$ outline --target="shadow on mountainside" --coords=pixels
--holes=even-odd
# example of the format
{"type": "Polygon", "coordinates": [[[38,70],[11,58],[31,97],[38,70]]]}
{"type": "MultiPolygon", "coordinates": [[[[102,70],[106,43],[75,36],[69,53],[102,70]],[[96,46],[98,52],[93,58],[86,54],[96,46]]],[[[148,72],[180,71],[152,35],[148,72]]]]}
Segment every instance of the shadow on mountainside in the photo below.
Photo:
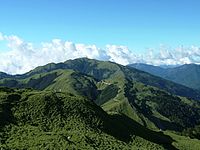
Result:
{"type": "Polygon", "coordinates": [[[108,129],[112,129],[110,130],[104,131],[122,141],[127,142],[125,143],[131,142],[133,137],[136,136],[138,136],[151,142],[162,145],[164,148],[172,150],[178,150],[172,144],[174,141],[170,136],[162,134],[164,133],[162,132],[157,132],[149,129],[141,125],[135,121],[124,115],[121,115],[118,114],[114,115],[110,115],[110,119],[112,120],[112,124],[109,123],[108,125],[109,125],[108,129]]]}

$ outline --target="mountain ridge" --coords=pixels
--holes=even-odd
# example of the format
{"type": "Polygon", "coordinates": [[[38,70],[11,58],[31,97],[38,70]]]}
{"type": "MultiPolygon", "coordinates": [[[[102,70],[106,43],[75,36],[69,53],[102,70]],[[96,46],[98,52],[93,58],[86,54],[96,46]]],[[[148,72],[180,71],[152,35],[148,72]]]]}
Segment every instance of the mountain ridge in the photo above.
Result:
{"type": "Polygon", "coordinates": [[[198,90],[200,90],[200,76],[199,78],[200,70],[200,65],[194,64],[186,64],[179,66],[171,68],[164,68],[157,66],[150,65],[144,64],[140,64],[136,63],[138,64],[133,64],[127,65],[138,69],[152,74],[163,78],[188,87],[191,88],[198,90]]]}
{"type": "MultiPolygon", "coordinates": [[[[36,137],[47,139],[46,146],[51,147],[51,141],[49,144],[48,139],[50,139],[64,145],[69,144],[67,123],[62,121],[68,119],[73,128],[72,133],[80,131],[81,137],[86,141],[79,143],[82,148],[87,148],[103,147],[107,141],[111,142],[111,148],[138,149],[138,145],[144,144],[144,149],[181,149],[191,147],[195,150],[198,145],[199,134],[200,116],[200,101],[180,96],[175,95],[176,91],[189,94],[191,89],[185,87],[136,69],[110,62],[82,58],[82,59],[71,60],[64,63],[54,64],[39,67],[31,71],[24,75],[10,78],[4,78],[0,80],[0,110],[1,121],[5,123],[2,131],[0,131],[0,136],[9,143],[8,147],[19,149],[19,138],[17,133],[23,132],[24,146],[29,145],[35,147],[41,142],[35,141],[36,145],[30,141],[34,141],[24,133],[33,134],[32,131],[36,133],[36,137]],[[195,138],[194,140],[186,138],[184,135],[195,138]],[[189,144],[185,144],[182,140],[188,140],[189,144]],[[66,130],[62,130],[63,125],[66,126],[66,130]],[[86,129],[91,134],[86,134],[86,129]],[[2,85],[11,88],[3,88],[2,85]],[[75,117],[63,117],[66,115],[75,117]],[[81,131],[78,125],[81,124],[81,131]],[[17,121],[18,126],[16,126],[15,121],[17,121]],[[39,131],[42,130],[41,135],[39,131]],[[92,140],[96,138],[99,140],[92,140]]],[[[76,134],[72,134],[77,138],[72,138],[74,143],[82,141],[76,134]]],[[[73,149],[72,143],[70,149],[73,149]]]]}
{"type": "MultiPolygon", "coordinates": [[[[83,59],[78,59],[67,61],[63,64],[49,64],[43,67],[37,68],[24,75],[29,77],[28,78],[6,79],[0,80],[0,86],[5,86],[13,88],[32,88],[37,90],[52,91],[67,91],[76,95],[83,96],[101,106],[106,111],[110,113],[122,113],[133,119],[137,119],[138,122],[144,125],[148,125],[149,127],[165,129],[171,129],[171,127],[165,123],[165,121],[159,119],[160,116],[175,123],[173,130],[183,129],[186,127],[192,127],[200,121],[198,118],[195,122],[194,119],[190,120],[190,118],[194,118],[194,114],[198,114],[198,109],[193,106],[187,106],[182,101],[183,98],[174,97],[177,91],[186,94],[191,94],[188,88],[170,82],[136,69],[127,67],[114,63],[103,61],[104,62],[90,59],[82,58],[83,59]],[[186,120],[178,116],[180,120],[177,122],[175,114],[166,113],[159,109],[159,107],[163,108],[168,105],[175,111],[180,107],[185,111],[180,115],[190,113],[186,120]],[[153,111],[160,114],[155,118],[153,111]],[[193,113],[188,112],[193,108],[193,113]],[[169,100],[165,100],[167,96],[169,100]],[[175,106],[171,106],[174,102],[175,106]],[[135,115],[135,111],[139,111],[135,115]],[[159,106],[152,106],[157,105],[159,106]]],[[[193,102],[188,99],[189,103],[193,103],[198,105],[198,102],[193,102]]]]}
{"type": "Polygon", "coordinates": [[[59,69],[72,69],[81,73],[88,75],[93,76],[95,79],[100,80],[107,78],[111,75],[115,73],[116,74],[120,74],[127,77],[131,80],[135,80],[143,83],[149,85],[157,87],[167,91],[173,94],[188,97],[199,100],[200,98],[200,91],[197,91],[189,88],[183,85],[178,84],[168,81],[170,80],[165,80],[156,76],[152,76],[152,75],[134,68],[130,67],[123,66],[116,63],[105,61],[100,61],[92,59],[84,58],[79,58],[77,59],[65,61],[64,63],[51,63],[44,66],[39,66],[32,70],[27,73],[20,75],[15,75],[8,78],[9,79],[24,79],[39,73],[47,73],[47,72],[59,69]]]}

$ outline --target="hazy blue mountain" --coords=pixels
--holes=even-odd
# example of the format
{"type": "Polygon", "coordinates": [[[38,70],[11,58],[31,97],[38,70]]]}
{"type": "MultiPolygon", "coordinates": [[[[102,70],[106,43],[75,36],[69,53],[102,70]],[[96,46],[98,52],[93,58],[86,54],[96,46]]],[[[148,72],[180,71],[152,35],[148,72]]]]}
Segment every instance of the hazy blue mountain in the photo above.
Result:
{"type": "Polygon", "coordinates": [[[0,72],[0,79],[12,77],[12,76],[6,73],[2,72],[0,72]]]}
{"type": "Polygon", "coordinates": [[[155,66],[147,64],[140,63],[137,63],[128,65],[129,66],[137,69],[140,70],[150,73],[154,75],[162,77],[166,72],[167,68],[159,66],[155,66]]]}
{"type": "Polygon", "coordinates": [[[173,68],[181,66],[182,65],[160,65],[161,68],[173,68]]]}
{"type": "Polygon", "coordinates": [[[183,85],[194,89],[200,90],[200,66],[195,64],[186,64],[181,66],[169,68],[165,68],[157,66],[150,65],[144,64],[132,64],[128,66],[130,66],[138,69],[152,74],[163,78],[169,80],[183,85]]]}

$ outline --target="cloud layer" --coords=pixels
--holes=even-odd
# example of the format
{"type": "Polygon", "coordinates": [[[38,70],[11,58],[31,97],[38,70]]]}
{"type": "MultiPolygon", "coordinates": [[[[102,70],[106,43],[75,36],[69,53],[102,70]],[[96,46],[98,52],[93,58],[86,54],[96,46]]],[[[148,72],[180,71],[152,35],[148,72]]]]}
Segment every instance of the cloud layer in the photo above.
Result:
{"type": "Polygon", "coordinates": [[[93,59],[103,60],[107,60],[115,62],[120,64],[125,65],[138,62],[151,64],[156,65],[172,65],[190,63],[195,63],[200,64],[200,48],[198,47],[192,46],[188,48],[180,47],[173,49],[168,48],[161,46],[158,50],[150,49],[144,54],[137,55],[127,47],[125,46],[110,45],[106,45],[105,48],[99,48],[94,45],[76,44],[72,42],[66,41],[59,39],[54,39],[49,42],[43,42],[37,47],[32,43],[27,42],[20,38],[14,35],[7,36],[0,33],[0,42],[6,42],[8,47],[9,51],[0,52],[0,71],[12,74],[21,74],[26,72],[38,66],[44,65],[51,62],[55,62],[56,63],[65,61],[69,59],[73,59],[83,57],[87,57],[93,59]]]}

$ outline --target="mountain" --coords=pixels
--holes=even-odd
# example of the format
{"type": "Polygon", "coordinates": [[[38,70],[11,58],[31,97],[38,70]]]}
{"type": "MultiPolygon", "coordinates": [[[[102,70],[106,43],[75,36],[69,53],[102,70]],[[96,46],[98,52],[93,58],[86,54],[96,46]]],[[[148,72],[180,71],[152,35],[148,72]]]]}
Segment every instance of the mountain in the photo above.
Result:
{"type": "MultiPolygon", "coordinates": [[[[2,99],[0,111],[0,116],[3,116],[4,128],[1,134],[4,141],[13,147],[12,143],[20,143],[18,135],[25,130],[30,131],[30,135],[37,132],[37,137],[41,136],[40,140],[45,139],[42,143],[48,143],[48,139],[64,145],[68,144],[56,133],[66,132],[68,128],[60,129],[60,123],[67,118],[66,115],[68,113],[72,116],[82,116],[82,118],[76,118],[69,123],[74,127],[72,133],[79,132],[79,123],[82,127],[80,133],[80,137],[77,141],[81,141],[81,138],[86,139],[81,136],[88,132],[87,138],[90,144],[82,142],[81,144],[83,149],[90,149],[93,142],[93,148],[98,147],[104,149],[105,142],[112,143],[110,148],[131,149],[138,149],[137,147],[143,146],[143,149],[188,149],[192,147],[192,149],[197,149],[199,141],[200,109],[199,92],[197,91],[136,69],[110,62],[82,58],[80,59],[71,60],[58,64],[52,63],[47,65],[38,67],[31,71],[22,75],[11,76],[0,80],[0,86],[5,86],[13,89],[2,88],[4,91],[0,99],[2,99]],[[5,102],[5,98],[13,93],[19,95],[17,99],[17,103],[13,103],[12,98],[5,102]],[[16,119],[18,114],[27,119],[21,121],[16,119]],[[41,129],[40,124],[45,125],[44,132],[39,135],[41,129]],[[53,134],[46,135],[46,128],[51,127],[49,132],[53,132],[53,134]],[[97,118],[98,122],[90,122],[93,118],[97,118]],[[84,107],[84,111],[77,111],[81,109],[77,106],[84,107]],[[187,139],[186,135],[196,139],[187,139]],[[58,121],[55,116],[61,116],[58,121]],[[12,125],[17,125],[10,131],[12,125]],[[68,101],[65,106],[63,100],[68,101]],[[100,122],[100,128],[96,123],[100,122]],[[64,111],[71,107],[68,112],[64,111]],[[9,114],[7,119],[5,114],[9,114]],[[84,147],[83,145],[88,145],[89,147],[84,147]],[[53,104],[47,101],[53,101],[53,104]],[[42,114],[35,112],[43,112],[42,114]],[[84,114],[85,111],[89,113],[84,114]]],[[[25,145],[33,144],[29,138],[24,135],[27,140],[25,145]]],[[[41,145],[38,140],[33,147],[41,145]]],[[[19,149],[19,146],[13,149],[19,149]]]]}
{"type": "Polygon", "coordinates": [[[138,64],[132,64],[128,66],[130,66],[137,69],[147,72],[152,74],[163,78],[177,83],[195,89],[200,90],[200,76],[199,78],[200,70],[200,66],[195,64],[186,64],[181,66],[169,68],[162,68],[164,67],[155,66],[144,64],[136,63],[138,64]]]}
{"type": "MultiPolygon", "coordinates": [[[[173,94],[198,100],[200,99],[200,91],[194,90],[190,88],[169,81],[147,73],[133,68],[131,67],[123,66],[112,62],[100,61],[84,58],[81,58],[73,60],[69,60],[63,63],[59,63],[57,64],[53,63],[38,67],[31,71],[22,75],[17,75],[7,78],[1,79],[0,81],[0,85],[2,86],[15,87],[29,87],[38,86],[38,82],[42,81],[46,81],[41,78],[46,72],[48,75],[48,79],[46,83],[47,84],[52,82],[48,82],[48,80],[54,79],[53,75],[48,74],[52,71],[57,70],[67,70],[71,69],[72,70],[86,75],[91,76],[97,81],[106,80],[115,81],[113,80],[117,80],[118,83],[118,78],[123,78],[122,81],[127,79],[132,81],[141,82],[144,84],[156,87],[164,90],[172,94],[173,94]],[[32,84],[36,84],[37,85],[32,85],[32,84]]],[[[43,83],[40,84],[44,85],[43,83]]]]}
{"type": "Polygon", "coordinates": [[[123,115],[109,115],[105,112],[93,102],[82,97],[76,96],[70,93],[63,92],[59,92],[24,90],[16,90],[5,88],[0,88],[0,117],[1,123],[0,138],[1,136],[0,147],[4,149],[75,149],[79,148],[81,149],[96,149],[97,147],[100,149],[136,149],[140,148],[147,149],[159,149],[170,148],[174,149],[176,148],[170,144],[174,141],[170,137],[161,133],[149,130],[123,115]],[[140,132],[145,130],[146,134],[140,132]],[[143,143],[143,145],[139,144],[143,143]]]}
{"type": "MultiPolygon", "coordinates": [[[[92,101],[80,96],[77,96],[71,93],[65,92],[41,91],[37,91],[29,89],[24,89],[20,90],[18,89],[0,88],[0,147],[3,149],[75,149],[79,148],[82,149],[149,149],[176,149],[184,145],[180,140],[176,141],[168,134],[161,132],[148,129],[133,120],[122,114],[108,114],[104,111],[92,101]]],[[[186,148],[191,146],[194,148],[199,146],[197,140],[187,139],[188,142],[191,142],[191,145],[186,145],[186,148]]],[[[186,140],[183,136],[175,135],[179,138],[186,140]]]]}
{"type": "Polygon", "coordinates": [[[164,68],[160,66],[155,66],[147,64],[140,63],[137,63],[128,65],[128,66],[135,68],[139,70],[144,71],[157,76],[162,76],[167,72],[165,71],[169,68],[164,68]]]}
{"type": "Polygon", "coordinates": [[[182,65],[160,65],[161,68],[173,68],[181,66],[182,65]]]}
{"type": "Polygon", "coordinates": [[[0,79],[7,78],[9,78],[13,76],[7,74],[3,72],[0,72],[0,79]]]}

